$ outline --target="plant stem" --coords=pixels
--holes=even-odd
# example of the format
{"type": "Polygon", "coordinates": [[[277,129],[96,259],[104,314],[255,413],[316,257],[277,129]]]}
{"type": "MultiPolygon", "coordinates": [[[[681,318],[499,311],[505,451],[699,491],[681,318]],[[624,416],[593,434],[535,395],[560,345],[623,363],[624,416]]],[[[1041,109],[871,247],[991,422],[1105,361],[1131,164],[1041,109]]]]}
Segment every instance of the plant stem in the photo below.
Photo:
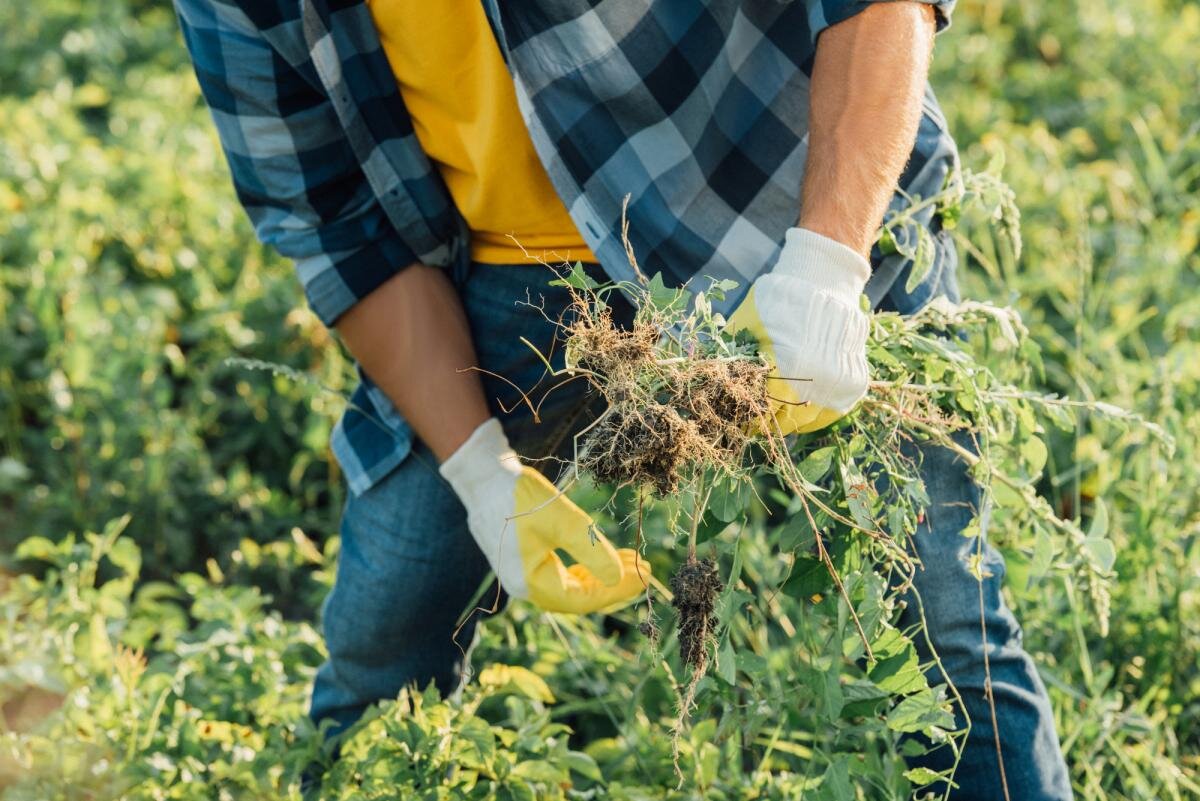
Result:
{"type": "Polygon", "coordinates": [[[702,472],[698,477],[694,496],[695,498],[688,544],[688,561],[695,562],[697,545],[698,527],[707,506],[712,490],[712,484],[705,486],[704,476],[702,472]]]}

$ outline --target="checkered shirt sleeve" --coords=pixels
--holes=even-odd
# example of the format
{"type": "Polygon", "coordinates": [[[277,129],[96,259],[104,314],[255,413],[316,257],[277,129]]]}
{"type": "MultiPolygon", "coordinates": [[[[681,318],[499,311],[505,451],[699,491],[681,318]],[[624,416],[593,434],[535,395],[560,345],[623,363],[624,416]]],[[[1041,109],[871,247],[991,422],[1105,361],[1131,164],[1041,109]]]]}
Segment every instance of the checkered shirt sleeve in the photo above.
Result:
{"type": "MultiPolygon", "coordinates": [[[[416,255],[396,230],[367,179],[326,94],[319,89],[316,79],[291,62],[264,36],[261,21],[251,21],[237,5],[210,0],[177,0],[176,6],[186,44],[225,153],[239,199],[247,211],[259,239],[295,261],[295,267],[311,307],[328,326],[384,281],[416,260],[416,255]]],[[[278,30],[299,30],[298,21],[279,20],[278,30]]]]}

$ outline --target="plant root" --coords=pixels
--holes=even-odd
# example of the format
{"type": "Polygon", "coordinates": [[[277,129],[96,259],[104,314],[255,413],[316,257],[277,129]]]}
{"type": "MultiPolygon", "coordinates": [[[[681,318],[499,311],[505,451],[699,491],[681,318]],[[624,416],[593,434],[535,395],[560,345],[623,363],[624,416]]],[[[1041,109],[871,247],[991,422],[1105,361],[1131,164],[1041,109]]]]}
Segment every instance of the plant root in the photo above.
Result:
{"type": "Polygon", "coordinates": [[[716,599],[723,587],[715,561],[709,557],[702,560],[690,559],[680,566],[670,580],[670,588],[673,594],[672,604],[678,613],[678,623],[680,655],[683,663],[692,669],[694,683],[706,672],[708,657],[708,647],[713,637],[716,599]]]}
{"type": "Polygon", "coordinates": [[[648,613],[646,618],[638,625],[639,632],[648,640],[652,647],[657,646],[661,633],[656,619],[652,613],[648,613]]]}
{"type": "Polygon", "coordinates": [[[659,358],[659,343],[666,334],[665,322],[652,315],[639,317],[629,329],[616,326],[609,308],[595,305],[587,295],[578,294],[564,326],[568,369],[580,371],[608,403],[608,410],[583,439],[577,466],[598,480],[616,486],[647,486],[662,498],[676,493],[690,478],[709,468],[732,476],[740,471],[742,452],[771,410],[766,381],[770,368],[756,356],[721,356],[699,352],[680,358],[659,358]]]}
{"type": "Polygon", "coordinates": [[[723,588],[716,562],[711,558],[699,560],[689,556],[670,579],[670,587],[673,594],[672,604],[678,613],[678,635],[681,659],[690,672],[687,682],[679,692],[679,704],[672,732],[672,749],[674,769],[682,784],[684,778],[679,765],[679,749],[684,727],[688,721],[698,685],[707,672],[709,647],[712,643],[716,620],[715,613],[716,599],[723,588]]]}
{"type": "Polygon", "coordinates": [[[665,496],[677,491],[691,450],[704,447],[694,425],[685,420],[671,407],[656,403],[640,409],[628,402],[610,408],[604,417],[586,438],[579,466],[600,481],[620,486],[631,484],[652,486],[657,495],[665,496]]]}

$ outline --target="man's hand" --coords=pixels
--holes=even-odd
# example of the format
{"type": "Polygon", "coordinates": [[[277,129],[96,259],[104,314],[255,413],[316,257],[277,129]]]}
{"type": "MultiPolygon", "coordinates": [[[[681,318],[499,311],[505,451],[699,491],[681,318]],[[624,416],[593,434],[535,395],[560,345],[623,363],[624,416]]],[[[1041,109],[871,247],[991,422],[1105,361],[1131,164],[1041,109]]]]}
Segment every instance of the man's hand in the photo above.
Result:
{"type": "Polygon", "coordinates": [[[508,594],[525,599],[550,612],[589,613],[631,600],[644,591],[650,579],[649,567],[633,549],[616,550],[594,527],[592,519],[538,472],[521,464],[508,442],[497,419],[488,419],[439,468],[467,509],[469,529],[508,594]],[[577,563],[566,567],[555,550],[565,550],[577,563]]]}
{"type": "Polygon", "coordinates": [[[758,340],[760,353],[774,366],[766,382],[775,417],[771,432],[784,435],[821,429],[850,411],[865,394],[868,378],[866,347],[869,323],[860,306],[860,296],[870,273],[866,259],[846,246],[802,227],[787,232],[785,245],[774,268],[754,282],[747,296],[728,321],[729,331],[746,330],[758,340]]]}
{"type": "Polygon", "coordinates": [[[810,132],[799,227],[788,230],[784,247],[773,270],[757,279],[745,300],[729,319],[730,330],[747,330],[759,340],[760,350],[775,367],[767,383],[780,433],[816,431],[847,413],[866,393],[868,374],[865,350],[869,322],[858,303],[870,272],[866,258],[916,136],[935,25],[931,7],[913,2],[877,3],[822,32],[818,40],[810,92],[810,132]]]}

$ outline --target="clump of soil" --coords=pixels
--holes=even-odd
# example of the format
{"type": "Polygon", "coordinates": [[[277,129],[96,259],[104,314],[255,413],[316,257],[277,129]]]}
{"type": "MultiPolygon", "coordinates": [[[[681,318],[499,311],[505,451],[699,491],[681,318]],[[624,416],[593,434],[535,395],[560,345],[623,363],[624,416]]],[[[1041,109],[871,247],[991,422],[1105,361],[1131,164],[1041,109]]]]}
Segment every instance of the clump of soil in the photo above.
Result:
{"type": "Polygon", "coordinates": [[[712,638],[715,621],[715,607],[716,599],[723,587],[715,561],[711,557],[700,560],[689,558],[670,579],[670,588],[673,594],[672,604],[678,613],[678,631],[681,659],[693,669],[693,683],[697,682],[707,668],[708,646],[712,638]]]}
{"type": "Polygon", "coordinates": [[[612,319],[611,311],[606,308],[599,310],[581,309],[581,300],[575,303],[575,319],[566,326],[569,360],[577,367],[609,380],[636,380],[637,373],[653,362],[658,333],[654,326],[644,321],[638,321],[630,329],[618,328],[612,319]]]}
{"type": "Polygon", "coordinates": [[[688,478],[707,468],[736,473],[743,450],[752,434],[761,431],[770,409],[766,383],[769,366],[753,356],[718,356],[691,352],[685,357],[665,356],[659,346],[666,333],[663,322],[651,317],[639,317],[630,328],[617,327],[608,308],[594,305],[582,294],[573,305],[570,322],[564,324],[568,366],[583,373],[610,406],[583,439],[578,466],[598,480],[618,486],[649,486],[660,496],[673,495],[688,478]]]}
{"type": "Polygon", "coordinates": [[[723,587],[716,562],[709,556],[701,561],[691,554],[672,576],[669,583],[673,595],[672,602],[678,617],[678,636],[681,660],[692,669],[689,679],[680,691],[678,710],[672,734],[673,763],[681,783],[684,779],[679,762],[682,735],[694,701],[696,690],[708,667],[708,651],[716,624],[715,607],[717,598],[723,587]]]}
{"type": "Polygon", "coordinates": [[[688,364],[681,377],[686,381],[678,385],[673,398],[674,405],[686,410],[689,418],[695,422],[701,434],[724,455],[734,459],[739,454],[749,434],[756,430],[770,410],[766,381],[769,368],[760,362],[743,359],[734,360],[700,359],[688,364]]]}
{"type": "Polygon", "coordinates": [[[694,424],[686,420],[672,407],[656,403],[640,409],[627,402],[611,408],[585,440],[580,466],[600,481],[617,485],[632,484],[650,484],[659,495],[669,495],[677,490],[686,464],[690,461],[692,452],[704,445],[694,424]]]}

